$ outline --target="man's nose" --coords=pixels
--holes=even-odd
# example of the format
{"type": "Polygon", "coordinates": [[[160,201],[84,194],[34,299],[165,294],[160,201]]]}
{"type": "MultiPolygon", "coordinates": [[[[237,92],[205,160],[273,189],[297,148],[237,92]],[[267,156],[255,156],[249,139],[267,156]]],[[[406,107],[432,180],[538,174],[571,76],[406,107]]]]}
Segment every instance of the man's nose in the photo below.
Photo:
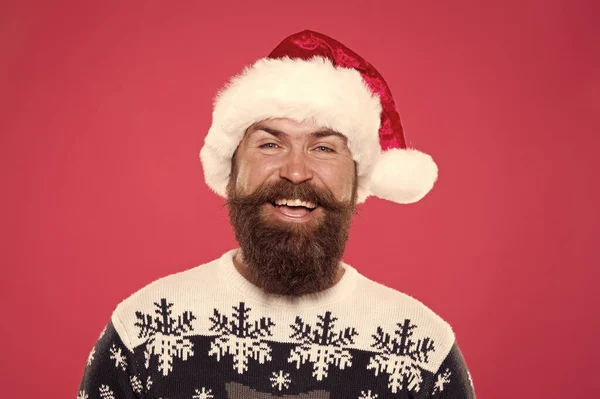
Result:
{"type": "Polygon", "coordinates": [[[286,155],[281,166],[279,175],[281,179],[286,179],[295,184],[299,184],[313,178],[313,173],[306,156],[303,151],[292,151],[286,155]]]}

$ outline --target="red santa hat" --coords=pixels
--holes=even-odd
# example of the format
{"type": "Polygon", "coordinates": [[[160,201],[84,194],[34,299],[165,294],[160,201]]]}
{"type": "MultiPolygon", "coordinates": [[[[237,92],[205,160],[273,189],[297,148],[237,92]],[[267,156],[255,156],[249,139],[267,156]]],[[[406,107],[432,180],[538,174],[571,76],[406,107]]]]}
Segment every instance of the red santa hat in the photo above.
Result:
{"type": "Polygon", "coordinates": [[[272,118],[288,118],[300,122],[310,118],[319,125],[340,133],[347,137],[347,144],[357,165],[358,183],[357,203],[362,203],[371,195],[398,203],[412,203],[420,200],[431,190],[437,178],[438,168],[431,156],[412,148],[407,148],[401,121],[389,88],[380,73],[368,62],[338,41],[317,32],[306,30],[287,37],[266,57],[257,61],[231,80],[218,94],[214,103],[213,120],[200,155],[206,182],[211,189],[225,198],[231,168],[231,158],[249,126],[257,122],[272,118]]]}

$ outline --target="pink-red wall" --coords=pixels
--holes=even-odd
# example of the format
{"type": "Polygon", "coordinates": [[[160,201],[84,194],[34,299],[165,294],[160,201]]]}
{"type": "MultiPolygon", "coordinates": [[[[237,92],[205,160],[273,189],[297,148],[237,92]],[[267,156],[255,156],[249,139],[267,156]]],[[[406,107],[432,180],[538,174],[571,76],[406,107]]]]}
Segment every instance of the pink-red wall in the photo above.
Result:
{"type": "Polygon", "coordinates": [[[331,1],[307,0],[298,2],[268,1],[143,1],[3,2],[0,6],[0,93],[2,244],[1,398],[75,398],[87,355],[118,302],[156,278],[209,261],[235,245],[223,201],[206,188],[197,155],[210,122],[212,97],[224,81],[244,65],[266,54],[286,35],[308,28],[324,32],[347,44],[374,64],[387,79],[401,112],[410,144],[432,154],[440,166],[440,180],[430,195],[416,205],[400,206],[373,198],[360,208],[345,259],[368,276],[419,298],[453,325],[480,398],[599,398],[598,371],[600,323],[598,203],[600,81],[599,76],[600,8],[595,1],[517,1],[503,2],[331,1]]]}

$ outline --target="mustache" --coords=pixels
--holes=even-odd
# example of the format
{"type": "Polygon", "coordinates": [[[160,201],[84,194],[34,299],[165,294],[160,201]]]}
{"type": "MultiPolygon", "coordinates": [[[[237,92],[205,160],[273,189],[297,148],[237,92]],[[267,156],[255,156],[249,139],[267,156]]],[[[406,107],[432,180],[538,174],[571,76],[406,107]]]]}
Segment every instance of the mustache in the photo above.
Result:
{"type": "Polygon", "coordinates": [[[260,185],[253,193],[246,195],[239,195],[229,196],[226,203],[231,206],[238,206],[257,207],[262,205],[266,202],[275,203],[276,200],[283,199],[297,199],[308,202],[311,202],[332,212],[341,211],[350,204],[346,204],[337,200],[333,194],[329,190],[318,188],[308,182],[304,182],[299,184],[295,184],[287,180],[280,180],[275,183],[260,185]]]}

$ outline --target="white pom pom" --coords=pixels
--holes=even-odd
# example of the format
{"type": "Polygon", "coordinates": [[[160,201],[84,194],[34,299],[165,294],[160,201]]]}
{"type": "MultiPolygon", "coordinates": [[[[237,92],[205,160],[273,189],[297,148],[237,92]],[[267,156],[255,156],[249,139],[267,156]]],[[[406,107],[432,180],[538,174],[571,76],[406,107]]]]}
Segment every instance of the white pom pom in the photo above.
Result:
{"type": "Polygon", "coordinates": [[[417,202],[425,196],[432,188],[438,177],[438,168],[431,156],[414,149],[391,149],[382,153],[374,166],[369,185],[369,190],[372,195],[394,202],[404,204],[417,202]]]}

